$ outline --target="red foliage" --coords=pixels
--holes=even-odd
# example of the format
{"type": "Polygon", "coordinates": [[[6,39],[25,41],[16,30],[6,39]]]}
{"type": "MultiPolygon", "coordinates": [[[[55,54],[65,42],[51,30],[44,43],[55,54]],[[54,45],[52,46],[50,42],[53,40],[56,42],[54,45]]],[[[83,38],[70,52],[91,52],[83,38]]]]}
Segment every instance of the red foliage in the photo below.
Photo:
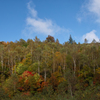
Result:
{"type": "MultiPolygon", "coordinates": [[[[28,91],[30,91],[31,86],[30,88],[30,86],[28,77],[36,75],[31,73],[33,72],[26,71],[20,76],[19,81],[19,85],[21,86],[17,89],[23,92],[28,91]]],[[[44,87],[48,86],[48,83],[43,81],[44,80],[42,76],[41,77],[41,74],[39,78],[37,82],[36,80],[35,88],[36,88],[38,92],[41,92],[44,87]]],[[[27,94],[25,93],[24,93],[25,95],[27,94]]],[[[33,84],[34,84],[34,83],[33,82],[33,84]]]]}
{"type": "Polygon", "coordinates": [[[31,73],[33,72],[25,71],[22,75],[23,77],[28,76],[26,77],[30,76],[34,76],[35,75],[31,73]]]}
{"type": "Polygon", "coordinates": [[[21,91],[23,91],[23,88],[21,87],[16,88],[21,91]]]}
{"type": "Polygon", "coordinates": [[[28,92],[25,92],[21,95],[25,96],[23,95],[29,96],[30,94],[29,90],[28,92]]]}
{"type": "Polygon", "coordinates": [[[21,77],[20,75],[19,82],[21,82],[21,81],[24,77],[33,76],[35,75],[31,73],[33,72],[25,71],[22,75],[21,77]]]}
{"type": "Polygon", "coordinates": [[[95,81],[93,81],[94,86],[95,85],[95,81]]]}

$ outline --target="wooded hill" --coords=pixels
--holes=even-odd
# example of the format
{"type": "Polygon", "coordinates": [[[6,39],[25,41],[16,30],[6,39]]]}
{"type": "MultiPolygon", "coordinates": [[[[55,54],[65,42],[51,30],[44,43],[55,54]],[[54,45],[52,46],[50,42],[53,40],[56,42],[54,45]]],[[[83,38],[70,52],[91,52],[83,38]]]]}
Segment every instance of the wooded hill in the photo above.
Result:
{"type": "Polygon", "coordinates": [[[70,35],[69,41],[64,43],[65,44],[60,44],[58,39],[55,41],[54,37],[50,36],[48,36],[45,41],[41,42],[36,36],[34,40],[30,39],[26,41],[22,39],[18,41],[14,42],[0,42],[0,100],[53,100],[100,100],[100,44],[95,41],[91,42],[89,45],[85,39],[85,43],[82,44],[78,43],[77,45],[70,35]]]}

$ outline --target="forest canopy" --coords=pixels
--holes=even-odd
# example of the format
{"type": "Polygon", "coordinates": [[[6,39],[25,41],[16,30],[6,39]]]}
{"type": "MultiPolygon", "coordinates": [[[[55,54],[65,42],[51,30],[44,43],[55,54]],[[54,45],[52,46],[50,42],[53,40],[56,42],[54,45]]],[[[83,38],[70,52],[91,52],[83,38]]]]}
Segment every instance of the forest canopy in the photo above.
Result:
{"type": "Polygon", "coordinates": [[[58,39],[55,40],[54,37],[49,35],[46,39],[45,41],[41,42],[39,38],[35,37],[35,40],[29,39],[26,42],[23,38],[18,41],[14,42],[3,42],[5,41],[0,42],[0,99],[3,100],[20,100],[21,97],[22,99],[23,100],[31,100],[35,99],[42,100],[72,100],[70,99],[78,100],[82,99],[83,100],[100,100],[100,69],[100,43],[97,43],[94,39],[93,42],[88,44],[88,40],[86,39],[85,39],[83,44],[78,43],[78,45],[72,38],[70,34],[69,41],[68,41],[62,44],[60,44],[58,39]]]}

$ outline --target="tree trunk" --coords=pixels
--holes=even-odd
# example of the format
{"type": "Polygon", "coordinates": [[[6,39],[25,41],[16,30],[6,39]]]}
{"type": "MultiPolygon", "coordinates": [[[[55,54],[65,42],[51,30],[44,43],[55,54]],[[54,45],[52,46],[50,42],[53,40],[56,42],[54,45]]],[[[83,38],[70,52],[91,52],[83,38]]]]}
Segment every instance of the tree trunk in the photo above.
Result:
{"type": "Polygon", "coordinates": [[[80,75],[80,62],[79,64],[79,77],[80,75]]]}
{"type": "Polygon", "coordinates": [[[66,68],[65,60],[65,56],[64,58],[64,66],[63,70],[64,74],[64,79],[65,77],[65,66],[66,68]]]}
{"type": "Polygon", "coordinates": [[[95,73],[95,64],[94,66],[94,75],[95,73]]]}
{"type": "Polygon", "coordinates": [[[5,63],[5,67],[4,70],[5,68],[4,72],[6,69],[6,61],[5,63]]]}
{"type": "Polygon", "coordinates": [[[14,69],[14,73],[16,73],[16,62],[14,57],[14,64],[15,68],[14,69]]]}
{"type": "Polygon", "coordinates": [[[74,67],[74,76],[75,78],[76,66],[76,62],[74,58],[73,57],[74,67]]]}
{"type": "Polygon", "coordinates": [[[3,56],[1,54],[1,60],[2,72],[3,74],[3,56]]]}
{"type": "Polygon", "coordinates": [[[11,70],[11,74],[13,74],[13,59],[11,55],[11,68],[12,66],[11,70]]]}
{"type": "Polygon", "coordinates": [[[53,74],[55,71],[55,64],[54,53],[54,47],[53,49],[53,74]]]}
{"type": "Polygon", "coordinates": [[[19,63],[21,60],[20,55],[19,57],[19,63]]]}
{"type": "Polygon", "coordinates": [[[31,59],[33,63],[33,59],[32,54],[33,56],[32,51],[32,45],[31,48],[31,59]]]}
{"type": "Polygon", "coordinates": [[[40,63],[38,59],[38,73],[40,76],[40,63]]]}
{"type": "Polygon", "coordinates": [[[72,88],[70,84],[70,90],[71,96],[73,99],[72,88]]]}
{"type": "Polygon", "coordinates": [[[8,58],[8,65],[10,73],[11,75],[11,70],[9,60],[9,55],[8,58]]]}
{"type": "Polygon", "coordinates": [[[46,83],[46,68],[44,68],[44,80],[46,83]]]}

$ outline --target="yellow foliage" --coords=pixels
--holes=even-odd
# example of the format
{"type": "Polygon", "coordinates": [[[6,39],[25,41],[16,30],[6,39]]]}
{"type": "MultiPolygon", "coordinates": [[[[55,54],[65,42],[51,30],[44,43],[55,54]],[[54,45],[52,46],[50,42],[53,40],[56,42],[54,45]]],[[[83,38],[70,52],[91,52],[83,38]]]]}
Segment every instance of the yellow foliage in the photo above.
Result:
{"type": "Polygon", "coordinates": [[[58,66],[58,70],[61,71],[61,66],[58,66]]]}
{"type": "Polygon", "coordinates": [[[34,76],[35,79],[37,83],[39,81],[37,80],[41,81],[43,81],[38,79],[41,77],[40,76],[37,72],[34,76]]]}
{"type": "Polygon", "coordinates": [[[98,68],[96,69],[97,73],[99,73],[100,75],[100,68],[98,68]]]}
{"type": "Polygon", "coordinates": [[[100,97],[100,93],[99,93],[96,95],[100,97]]]}

